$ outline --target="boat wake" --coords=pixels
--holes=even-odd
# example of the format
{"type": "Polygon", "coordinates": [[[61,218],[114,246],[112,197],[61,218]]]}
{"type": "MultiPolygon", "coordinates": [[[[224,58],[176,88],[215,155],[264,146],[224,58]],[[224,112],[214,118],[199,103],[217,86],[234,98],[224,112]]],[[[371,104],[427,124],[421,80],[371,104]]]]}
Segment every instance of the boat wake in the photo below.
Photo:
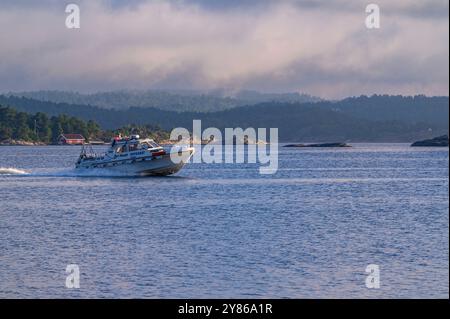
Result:
{"type": "Polygon", "coordinates": [[[49,177],[94,177],[99,178],[106,177],[104,178],[123,177],[139,177],[139,175],[131,175],[123,172],[114,171],[102,168],[104,169],[68,169],[60,171],[50,172],[36,172],[31,174],[32,176],[49,177]]]}
{"type": "Polygon", "coordinates": [[[24,170],[14,168],[10,168],[0,167],[0,175],[27,175],[30,173],[24,170]]]}
{"type": "Polygon", "coordinates": [[[28,171],[16,168],[9,167],[9,168],[4,167],[0,167],[0,176],[16,176],[39,177],[75,177],[73,178],[82,177],[107,178],[126,178],[143,177],[140,175],[134,175],[124,172],[114,171],[102,168],[103,169],[66,169],[54,171],[28,171]]]}
{"type": "MultiPolygon", "coordinates": [[[[11,167],[0,167],[0,176],[9,177],[29,177],[66,178],[133,178],[164,177],[162,176],[155,176],[138,174],[134,174],[130,172],[111,170],[107,168],[92,168],[88,169],[80,168],[66,168],[44,169],[39,169],[27,170],[11,167]]],[[[180,176],[172,176],[172,178],[183,178],[180,176]]],[[[169,176],[165,176],[166,179],[169,176]]]]}

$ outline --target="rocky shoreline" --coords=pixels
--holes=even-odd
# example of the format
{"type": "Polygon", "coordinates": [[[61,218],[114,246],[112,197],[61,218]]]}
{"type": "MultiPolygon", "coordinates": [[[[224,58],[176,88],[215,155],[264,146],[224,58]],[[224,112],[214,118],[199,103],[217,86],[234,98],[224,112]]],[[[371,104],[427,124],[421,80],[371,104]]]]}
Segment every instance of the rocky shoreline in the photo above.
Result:
{"type": "MultiPolygon", "coordinates": [[[[449,135],[444,135],[431,139],[423,140],[412,143],[410,147],[449,147],[449,135]]],[[[288,148],[348,148],[353,146],[346,143],[318,143],[308,144],[296,143],[294,144],[289,144],[282,146],[288,148]]],[[[0,141],[0,146],[41,146],[56,145],[58,144],[53,144],[41,142],[37,142],[21,140],[16,140],[12,139],[8,140],[0,141]]],[[[161,140],[158,144],[171,146],[179,142],[177,141],[165,140],[161,140]]],[[[269,144],[261,141],[251,142],[245,141],[243,144],[247,145],[252,144],[269,144]]],[[[203,140],[197,144],[206,145],[214,141],[203,140]]],[[[110,143],[103,143],[103,144],[97,141],[91,145],[107,145],[110,143]]]]}
{"type": "Polygon", "coordinates": [[[21,140],[15,140],[11,139],[13,140],[5,140],[0,142],[0,146],[41,146],[50,145],[42,142],[37,142],[21,140]]]}
{"type": "MultiPolygon", "coordinates": [[[[41,146],[56,145],[60,144],[54,144],[41,142],[37,142],[21,140],[5,140],[0,142],[0,146],[41,146]]],[[[157,143],[168,146],[174,145],[180,141],[161,140],[157,143]]],[[[253,142],[245,141],[239,144],[249,145],[253,145],[268,144],[268,143],[261,141],[253,142]]],[[[111,143],[96,141],[88,144],[93,145],[108,145],[111,143]]],[[[195,144],[206,145],[214,141],[204,140],[200,141],[202,142],[197,141],[195,144]]],[[[80,146],[78,145],[71,145],[74,146],[80,146]]],[[[192,139],[190,143],[193,143],[192,139]]]]}

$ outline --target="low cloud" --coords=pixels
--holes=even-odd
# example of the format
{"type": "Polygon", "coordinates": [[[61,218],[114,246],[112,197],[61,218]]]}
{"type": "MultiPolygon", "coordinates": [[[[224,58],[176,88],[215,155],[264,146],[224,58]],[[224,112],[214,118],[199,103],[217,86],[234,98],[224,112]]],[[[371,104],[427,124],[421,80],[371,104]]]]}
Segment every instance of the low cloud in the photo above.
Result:
{"type": "Polygon", "coordinates": [[[0,3],[0,91],[12,91],[47,89],[75,90],[87,92],[118,89],[191,89],[240,88],[279,92],[286,91],[299,91],[330,98],[374,93],[448,95],[449,78],[448,23],[448,1],[440,1],[377,1],[381,9],[381,29],[371,30],[365,28],[365,5],[360,1],[267,1],[131,1],[124,5],[117,1],[77,1],[81,8],[81,30],[66,30],[64,6],[58,1],[46,0],[37,5],[23,0],[20,5],[7,1],[0,3]]]}

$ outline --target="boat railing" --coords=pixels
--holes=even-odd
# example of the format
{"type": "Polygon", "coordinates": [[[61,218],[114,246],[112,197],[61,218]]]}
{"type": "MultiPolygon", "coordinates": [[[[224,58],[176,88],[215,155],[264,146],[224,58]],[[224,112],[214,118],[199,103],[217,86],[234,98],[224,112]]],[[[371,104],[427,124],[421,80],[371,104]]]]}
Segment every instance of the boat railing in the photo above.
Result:
{"type": "Polygon", "coordinates": [[[103,155],[103,154],[96,153],[93,149],[91,144],[83,144],[82,147],[80,155],[80,159],[96,159],[104,156],[103,155]]]}

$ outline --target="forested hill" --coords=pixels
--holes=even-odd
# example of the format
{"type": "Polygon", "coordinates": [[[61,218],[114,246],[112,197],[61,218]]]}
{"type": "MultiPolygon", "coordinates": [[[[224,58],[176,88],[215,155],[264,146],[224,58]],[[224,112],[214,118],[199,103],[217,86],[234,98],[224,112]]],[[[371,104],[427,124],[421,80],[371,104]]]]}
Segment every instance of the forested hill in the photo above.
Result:
{"type": "Polygon", "coordinates": [[[82,94],[77,92],[57,91],[44,91],[16,92],[8,93],[8,95],[50,102],[97,106],[102,108],[122,110],[132,107],[154,107],[162,110],[184,112],[213,112],[247,105],[273,101],[294,103],[317,102],[321,99],[306,94],[294,93],[263,93],[255,91],[246,91],[228,92],[224,90],[206,91],[185,91],[181,90],[173,91],[161,91],[155,90],[141,91],[123,90],[119,91],[101,92],[89,94],[82,94]]]}
{"type": "Polygon", "coordinates": [[[158,125],[165,129],[180,127],[192,128],[192,119],[201,119],[204,128],[211,126],[220,128],[229,127],[267,127],[279,127],[280,141],[328,141],[407,142],[448,133],[449,121],[449,97],[426,97],[378,96],[350,98],[338,102],[296,103],[285,103],[271,102],[242,107],[211,113],[177,112],[165,111],[154,108],[132,108],[125,110],[108,110],[92,106],[45,102],[24,98],[0,96],[0,104],[13,107],[19,110],[31,113],[42,112],[51,115],[65,114],[87,120],[93,120],[98,123],[105,129],[112,129],[129,124],[147,124],[158,125]]]}
{"type": "Polygon", "coordinates": [[[439,123],[447,127],[449,122],[448,116],[449,114],[449,97],[428,97],[421,95],[413,97],[379,95],[375,95],[370,97],[365,96],[349,98],[343,100],[335,103],[323,104],[326,108],[330,109],[360,118],[379,121],[389,121],[393,120],[411,123],[425,122],[432,123],[439,123]]]}

